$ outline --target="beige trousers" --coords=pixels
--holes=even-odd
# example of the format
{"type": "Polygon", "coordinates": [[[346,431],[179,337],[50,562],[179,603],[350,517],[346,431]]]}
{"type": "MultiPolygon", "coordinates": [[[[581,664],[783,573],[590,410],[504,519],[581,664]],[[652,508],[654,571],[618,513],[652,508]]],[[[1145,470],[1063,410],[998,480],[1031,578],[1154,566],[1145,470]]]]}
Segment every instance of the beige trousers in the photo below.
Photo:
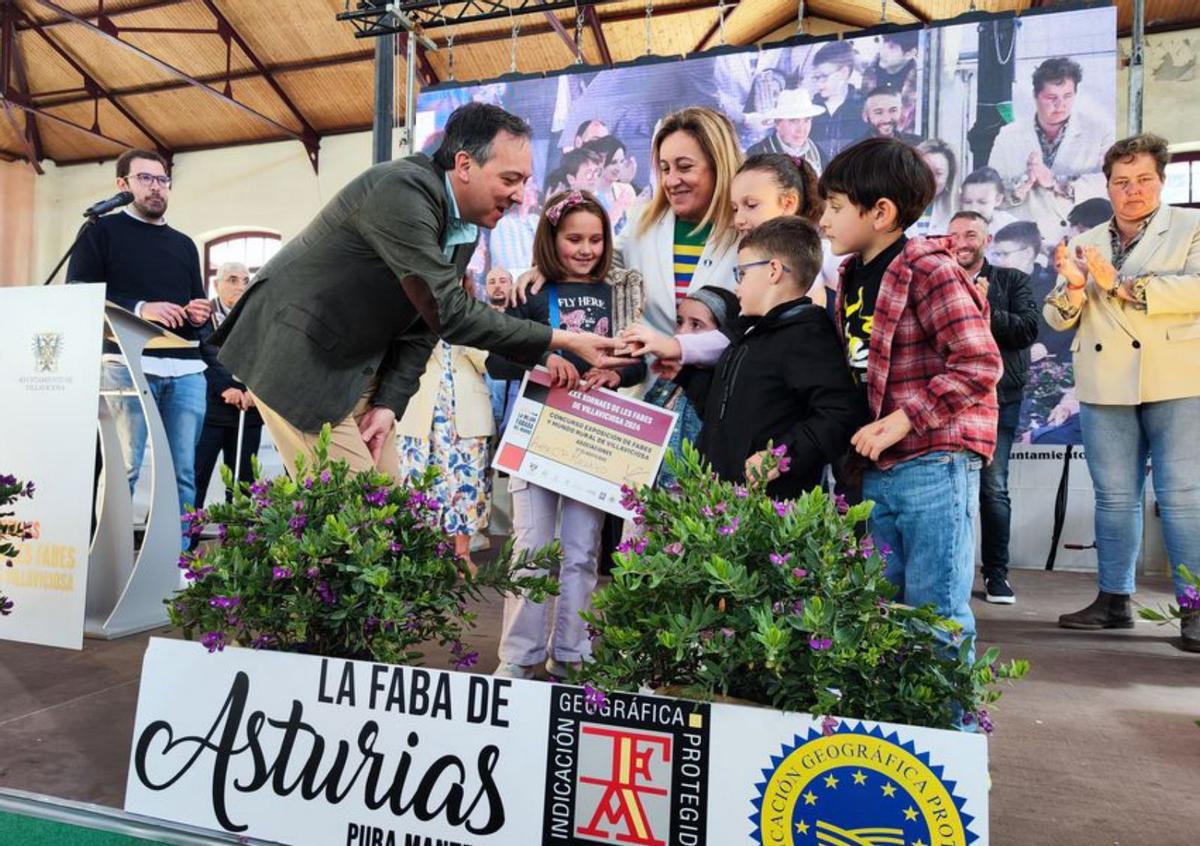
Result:
{"type": "MultiPolygon", "coordinates": [[[[373,388],[362,396],[348,417],[333,425],[328,452],[329,460],[345,460],[353,473],[375,469],[390,475],[393,480],[400,480],[400,466],[396,443],[395,423],[391,426],[384,440],[378,461],[374,461],[358,427],[358,423],[370,408],[370,399],[374,392],[373,388]]],[[[303,455],[310,466],[313,459],[313,451],[320,434],[301,431],[260,401],[258,397],[253,397],[266,427],[284,463],[288,473],[294,477],[296,455],[303,455]]]]}

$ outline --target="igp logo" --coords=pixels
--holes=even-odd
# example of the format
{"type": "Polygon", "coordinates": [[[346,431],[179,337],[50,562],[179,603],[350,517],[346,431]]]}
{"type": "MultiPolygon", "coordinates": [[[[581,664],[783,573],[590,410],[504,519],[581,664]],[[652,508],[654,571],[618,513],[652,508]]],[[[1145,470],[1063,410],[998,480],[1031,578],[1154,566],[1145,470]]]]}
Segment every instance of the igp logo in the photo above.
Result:
{"type": "Polygon", "coordinates": [[[757,785],[759,795],[752,801],[756,811],[751,817],[756,841],[766,846],[966,846],[978,838],[968,828],[974,818],[961,812],[964,800],[953,793],[956,783],[942,780],[943,767],[931,765],[927,753],[917,753],[913,742],[901,743],[895,732],[885,737],[878,727],[868,731],[860,727],[850,730],[844,721],[828,737],[811,728],[807,738],[796,737],[793,745],[784,745],[780,755],[771,757],[771,767],[762,771],[767,780],[757,785]]]}
{"type": "Polygon", "coordinates": [[[551,733],[548,756],[545,817],[543,844],[578,846],[597,843],[621,843],[636,846],[702,846],[705,842],[709,705],[685,701],[628,694],[609,694],[600,709],[588,704],[579,688],[556,686],[552,694],[551,733]]]}

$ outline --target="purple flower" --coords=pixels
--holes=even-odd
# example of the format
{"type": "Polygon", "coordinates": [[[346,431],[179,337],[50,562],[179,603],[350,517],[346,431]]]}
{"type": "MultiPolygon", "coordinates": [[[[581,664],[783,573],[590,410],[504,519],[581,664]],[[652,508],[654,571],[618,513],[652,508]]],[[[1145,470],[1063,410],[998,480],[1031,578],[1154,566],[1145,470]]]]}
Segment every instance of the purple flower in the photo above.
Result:
{"type": "Polygon", "coordinates": [[[250,544],[255,542],[259,539],[257,533],[252,530],[248,530],[246,534],[245,539],[245,543],[250,544]]]}
{"type": "Polygon", "coordinates": [[[777,516],[781,517],[781,518],[786,516],[790,513],[792,506],[789,501],[773,501],[772,504],[777,516]]]}
{"type": "Polygon", "coordinates": [[[584,685],[584,691],[585,701],[588,705],[597,710],[601,709],[605,706],[607,699],[606,695],[600,690],[594,687],[590,683],[584,685]]]}
{"type": "Polygon", "coordinates": [[[313,566],[306,569],[305,573],[306,577],[310,579],[314,579],[318,578],[320,574],[320,570],[317,566],[313,566]]]}
{"type": "Polygon", "coordinates": [[[828,638],[823,638],[813,635],[809,640],[809,647],[815,651],[824,651],[830,649],[832,645],[832,640],[828,638]]]}
{"type": "Polygon", "coordinates": [[[378,630],[380,622],[378,618],[371,614],[364,622],[364,634],[369,636],[378,630]]]}
{"type": "Polygon", "coordinates": [[[456,641],[451,648],[451,653],[456,659],[453,664],[453,669],[458,670],[468,669],[476,664],[479,657],[479,653],[475,651],[468,651],[466,645],[460,641],[456,641]]]}
{"type": "Polygon", "coordinates": [[[1188,585],[1178,597],[1180,608],[1186,610],[1200,610],[1200,591],[1194,586],[1188,585]]]}
{"type": "Polygon", "coordinates": [[[620,543],[616,548],[618,552],[626,553],[631,551],[635,554],[639,555],[644,552],[648,543],[648,539],[644,537],[634,539],[628,539],[620,543]]]}
{"type": "Polygon", "coordinates": [[[726,513],[727,509],[727,504],[723,501],[714,506],[714,511],[718,514],[722,514],[726,513]]]}
{"type": "Polygon", "coordinates": [[[718,533],[723,536],[727,537],[732,535],[738,530],[740,520],[735,516],[729,524],[718,528],[718,533]]]}
{"type": "Polygon", "coordinates": [[[772,604],[772,611],[774,614],[778,614],[782,613],[783,607],[781,601],[777,601],[772,604]]]}
{"type": "Polygon", "coordinates": [[[806,569],[796,567],[798,568],[793,568],[792,573],[793,577],[800,580],[806,577],[808,573],[806,569]]]}
{"type": "Polygon", "coordinates": [[[792,614],[798,616],[802,616],[804,612],[804,600],[794,600],[792,607],[792,614]]]}
{"type": "Polygon", "coordinates": [[[386,505],[389,492],[386,487],[380,487],[365,494],[364,497],[367,503],[374,507],[381,507],[386,505]]]}
{"type": "Polygon", "coordinates": [[[223,651],[225,644],[225,637],[223,632],[217,631],[209,631],[202,635],[199,642],[211,653],[218,651],[223,651]]]}
{"type": "Polygon", "coordinates": [[[785,553],[773,552],[769,554],[769,559],[772,564],[778,566],[784,566],[789,562],[792,556],[791,553],[785,553]]]}
{"type": "Polygon", "coordinates": [[[223,542],[227,539],[228,531],[227,525],[222,523],[223,524],[218,524],[217,531],[219,539],[223,542]]]}
{"type": "Polygon", "coordinates": [[[269,490],[270,485],[265,479],[260,479],[252,483],[249,489],[251,494],[256,497],[263,497],[269,490]]]}
{"type": "Polygon", "coordinates": [[[320,479],[321,483],[325,484],[329,484],[332,479],[332,473],[328,470],[323,470],[320,475],[320,479]]]}
{"type": "Polygon", "coordinates": [[[825,716],[822,721],[821,726],[822,735],[826,737],[832,736],[835,732],[839,724],[837,720],[830,716],[825,716]]]}
{"type": "Polygon", "coordinates": [[[21,495],[28,498],[32,498],[34,494],[35,490],[35,485],[33,481],[28,481],[21,495]]]}
{"type": "Polygon", "coordinates": [[[320,580],[316,586],[316,591],[322,603],[326,605],[332,605],[336,604],[336,596],[328,584],[325,580],[320,580]]]}
{"type": "Polygon", "coordinates": [[[988,734],[994,730],[994,726],[986,709],[980,709],[977,713],[965,712],[962,717],[962,724],[968,726],[978,722],[979,729],[988,734]]]}
{"type": "Polygon", "coordinates": [[[601,630],[588,623],[586,626],[587,634],[590,642],[594,642],[601,637],[602,634],[601,630]]]}
{"type": "Polygon", "coordinates": [[[292,518],[288,521],[289,528],[297,538],[301,537],[308,521],[306,516],[302,515],[299,515],[292,518]]]}
{"type": "Polygon", "coordinates": [[[14,606],[14,602],[10,599],[6,597],[0,596],[0,616],[8,616],[14,606]]]}
{"type": "Polygon", "coordinates": [[[713,509],[709,506],[705,505],[701,510],[702,516],[707,518],[711,518],[715,516],[713,509]]]}
{"type": "Polygon", "coordinates": [[[681,542],[676,541],[667,545],[663,549],[664,553],[677,556],[683,554],[683,546],[681,542]]]}
{"type": "Polygon", "coordinates": [[[211,607],[222,609],[234,609],[240,605],[240,598],[235,596],[224,596],[218,595],[210,598],[209,603],[211,607]]]}
{"type": "Polygon", "coordinates": [[[273,647],[276,643],[276,637],[270,634],[263,634],[254,638],[251,643],[251,649],[268,649],[273,647]]]}
{"type": "Polygon", "coordinates": [[[305,490],[311,490],[314,485],[314,480],[312,476],[307,476],[303,481],[302,485],[305,490]]]}
{"type": "Polygon", "coordinates": [[[787,457],[781,457],[777,469],[780,474],[785,474],[789,472],[791,464],[791,458],[787,457]]]}
{"type": "Polygon", "coordinates": [[[640,500],[635,489],[627,485],[622,485],[621,490],[621,494],[620,505],[627,510],[634,511],[640,506],[640,500]]]}
{"type": "Polygon", "coordinates": [[[721,634],[727,639],[732,639],[735,635],[735,631],[731,628],[726,627],[721,629],[721,634]]]}
{"type": "Polygon", "coordinates": [[[391,542],[389,545],[389,552],[396,554],[402,553],[404,549],[403,545],[397,542],[391,542]]]}
{"type": "Polygon", "coordinates": [[[741,485],[734,485],[734,492],[735,496],[739,499],[745,499],[749,496],[749,492],[747,488],[741,485]]]}
{"type": "Polygon", "coordinates": [[[304,511],[305,505],[302,500],[296,500],[292,502],[293,511],[296,513],[301,513],[304,511]]]}
{"type": "Polygon", "coordinates": [[[0,475],[0,487],[10,487],[16,485],[17,481],[15,475],[8,474],[0,475]]]}
{"type": "Polygon", "coordinates": [[[787,455],[788,450],[786,445],[782,445],[772,448],[771,453],[774,457],[782,458],[787,455]]]}
{"type": "Polygon", "coordinates": [[[202,580],[208,575],[215,571],[214,567],[207,565],[203,565],[198,567],[193,567],[185,572],[184,576],[186,580],[198,582],[202,580]]]}
{"type": "Polygon", "coordinates": [[[272,581],[278,581],[287,580],[292,578],[293,574],[292,570],[286,567],[276,566],[272,568],[272,581]]]}
{"type": "Polygon", "coordinates": [[[847,499],[842,494],[834,494],[834,502],[838,513],[844,515],[848,513],[849,507],[847,499]]]}

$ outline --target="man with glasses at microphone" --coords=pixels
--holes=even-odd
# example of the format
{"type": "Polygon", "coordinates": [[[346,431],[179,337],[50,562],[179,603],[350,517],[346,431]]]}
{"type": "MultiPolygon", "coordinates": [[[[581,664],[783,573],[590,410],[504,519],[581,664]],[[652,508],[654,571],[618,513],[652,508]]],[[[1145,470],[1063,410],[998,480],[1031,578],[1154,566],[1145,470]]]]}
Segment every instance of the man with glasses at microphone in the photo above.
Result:
{"type": "MultiPolygon", "coordinates": [[[[156,152],[130,150],[121,155],[116,165],[117,189],[131,193],[134,199],[121,211],[98,218],[82,233],[68,266],[67,282],[106,282],[106,298],[149,321],[156,322],[187,340],[200,341],[212,308],[205,296],[198,251],[192,239],[169,226],[164,219],[172,186],[165,159],[156,152]]],[[[205,366],[198,348],[146,350],[141,362],[163,422],[175,471],[181,511],[195,504],[194,457],[206,410],[205,366]]],[[[146,424],[135,397],[105,397],[117,425],[131,493],[137,483],[147,438],[146,424]]],[[[106,341],[103,359],[102,386],[106,388],[132,388],[130,375],[115,344],[106,341]]]]}

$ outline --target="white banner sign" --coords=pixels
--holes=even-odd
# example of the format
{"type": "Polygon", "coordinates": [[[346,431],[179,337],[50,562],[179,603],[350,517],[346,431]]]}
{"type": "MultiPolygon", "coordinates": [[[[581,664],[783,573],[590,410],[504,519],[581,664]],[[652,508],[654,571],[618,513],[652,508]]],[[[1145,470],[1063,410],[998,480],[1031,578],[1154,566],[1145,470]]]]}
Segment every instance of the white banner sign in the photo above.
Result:
{"type": "Polygon", "coordinates": [[[5,328],[0,333],[0,392],[5,406],[0,418],[0,472],[35,483],[35,497],[17,501],[16,519],[35,522],[38,538],[22,543],[13,567],[0,567],[0,590],[15,602],[11,615],[0,617],[0,638],[77,649],[82,647],[97,427],[97,406],[105,287],[98,285],[0,288],[0,310],[5,328]]]}
{"type": "Polygon", "coordinates": [[[862,844],[953,846],[988,843],[986,739],[979,735],[775,712],[766,709],[613,693],[600,703],[582,688],[485,676],[234,648],[211,656],[198,644],[152,638],[145,657],[126,795],[129,812],[300,846],[414,846],[502,844],[509,846],[581,846],[605,842],[648,846],[862,844]]]}

